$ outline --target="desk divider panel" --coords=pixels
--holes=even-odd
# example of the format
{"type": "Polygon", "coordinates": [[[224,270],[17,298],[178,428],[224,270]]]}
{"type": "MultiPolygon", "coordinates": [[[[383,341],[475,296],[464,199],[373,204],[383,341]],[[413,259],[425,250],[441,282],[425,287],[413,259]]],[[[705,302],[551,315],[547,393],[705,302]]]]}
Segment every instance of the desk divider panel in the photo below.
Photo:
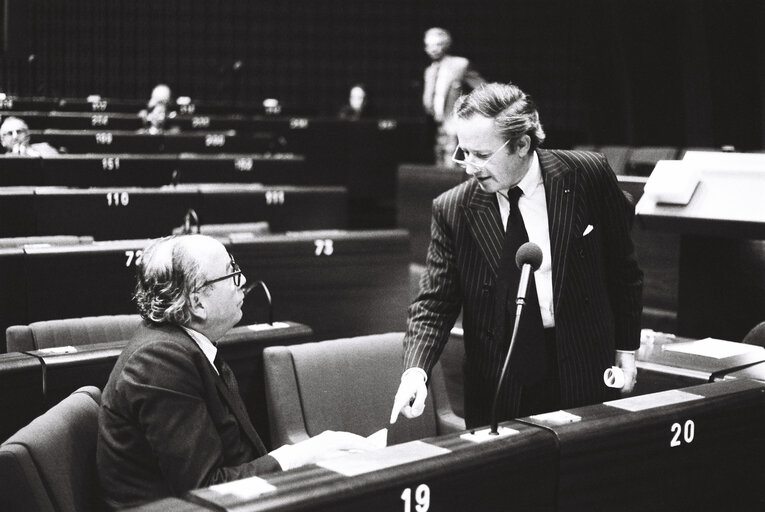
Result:
{"type": "Polygon", "coordinates": [[[257,511],[298,511],[331,512],[413,510],[460,511],[476,510],[504,512],[516,510],[553,511],[554,507],[557,455],[554,437],[546,430],[515,422],[506,422],[503,426],[517,430],[514,435],[479,444],[461,439],[459,433],[387,447],[377,452],[348,455],[352,467],[355,456],[358,465],[367,465],[370,458],[382,467],[351,476],[319,466],[312,465],[255,479],[275,488],[257,497],[253,482],[240,481],[237,493],[236,483],[189,491],[184,499],[220,510],[257,511]],[[417,452],[431,457],[417,459],[417,452]],[[412,461],[395,464],[394,459],[412,461]]]}
{"type": "Polygon", "coordinates": [[[551,429],[559,439],[560,461],[557,507],[558,511],[591,510],[760,510],[765,499],[762,484],[765,479],[765,428],[765,384],[740,380],[732,382],[719,382],[625,399],[567,411],[581,420],[563,419],[560,413],[520,420],[551,429]]]}
{"type": "Polygon", "coordinates": [[[30,135],[33,142],[45,141],[57,148],[65,148],[67,153],[174,153],[189,152],[208,153],[231,152],[258,152],[273,151],[276,147],[271,133],[238,134],[232,131],[200,131],[158,134],[155,135],[124,130],[65,130],[47,129],[45,130],[30,130],[30,135]]]}
{"type": "Polygon", "coordinates": [[[5,353],[0,355],[0,442],[4,441],[18,430],[30,422],[44,411],[42,385],[42,366],[38,358],[22,353],[5,353]]]}
{"type": "MultiPolygon", "coordinates": [[[[250,282],[265,280],[273,299],[275,320],[290,320],[312,326],[318,340],[400,330],[404,330],[408,303],[408,233],[401,230],[346,231],[328,230],[264,236],[240,242],[226,243],[250,282]]],[[[26,287],[26,320],[18,323],[95,315],[135,313],[135,307],[131,299],[135,284],[134,266],[148,239],[97,242],[87,245],[54,248],[34,247],[27,249],[23,264],[26,287]]],[[[244,323],[256,323],[268,318],[265,300],[254,291],[245,303],[243,313],[244,323]]]]}
{"type": "Polygon", "coordinates": [[[157,187],[171,184],[177,160],[177,155],[162,155],[113,153],[100,155],[61,155],[57,157],[43,159],[42,181],[44,185],[79,187],[104,187],[127,186],[157,187]]]}
{"type": "Polygon", "coordinates": [[[5,155],[1,157],[0,172],[0,187],[23,186],[34,186],[43,185],[42,174],[42,165],[43,159],[26,157],[5,155]]]}
{"type": "Polygon", "coordinates": [[[0,237],[12,237],[29,236],[35,234],[36,226],[35,222],[34,199],[34,193],[35,189],[32,187],[4,187],[0,189],[0,237]]]}
{"type": "Polygon", "coordinates": [[[27,284],[25,280],[24,263],[24,250],[20,248],[0,248],[0,297],[0,354],[5,353],[7,349],[5,333],[7,327],[11,325],[29,323],[27,309],[27,284]]]}
{"type": "MultiPolygon", "coordinates": [[[[308,231],[266,236],[252,241],[230,243],[229,247],[250,283],[263,279],[271,291],[276,319],[288,318],[312,327],[318,339],[329,339],[384,332],[404,330],[408,303],[408,232],[401,230],[381,230],[359,231],[330,230],[326,231],[308,231]]],[[[263,307],[251,309],[245,306],[244,321],[250,323],[256,318],[265,318],[263,307]]]]}
{"type": "Polygon", "coordinates": [[[432,211],[432,202],[437,196],[468,179],[468,175],[461,168],[451,168],[429,165],[402,164],[397,169],[397,227],[409,230],[411,238],[411,261],[424,264],[430,242],[430,231],[432,211]]]}
{"type": "Polygon", "coordinates": [[[99,242],[80,246],[27,248],[24,260],[24,273],[27,286],[27,321],[22,323],[44,320],[113,314],[135,314],[135,306],[132,301],[132,295],[135,288],[135,265],[149,239],[99,242]]]}
{"type": "Polygon", "coordinates": [[[156,187],[178,183],[248,183],[310,185],[332,182],[320,173],[310,172],[303,156],[290,153],[226,153],[210,154],[190,153],[170,154],[103,153],[99,154],[67,154],[41,159],[18,157],[8,157],[4,159],[0,175],[0,187],[23,186],[116,187],[122,186],[156,187]]]}
{"type": "Polygon", "coordinates": [[[178,173],[178,183],[260,183],[268,185],[276,184],[281,185],[314,185],[324,183],[322,176],[312,172],[306,164],[306,160],[303,156],[292,153],[249,153],[233,154],[229,153],[209,154],[181,153],[175,163],[178,173]]]}
{"type": "Polygon", "coordinates": [[[253,184],[200,184],[201,206],[197,211],[203,224],[213,224],[264,221],[268,222],[272,232],[282,232],[290,230],[343,229],[347,227],[347,192],[345,187],[331,187],[327,186],[299,187],[287,185],[265,187],[253,184]]]}
{"type": "Polygon", "coordinates": [[[182,224],[184,216],[190,207],[200,212],[201,200],[197,187],[130,188],[70,189],[40,187],[35,190],[35,207],[38,235],[69,234],[91,235],[97,240],[112,240],[163,236],[171,233],[173,228],[182,224]]]}
{"type": "Polygon", "coordinates": [[[23,217],[29,214],[36,226],[26,236],[52,235],[61,233],[87,235],[99,240],[113,240],[165,236],[183,224],[186,211],[194,209],[202,224],[217,224],[267,221],[272,231],[285,231],[293,229],[335,229],[347,227],[347,193],[345,187],[326,187],[264,186],[257,184],[191,184],[156,188],[104,188],[74,189],[51,187],[37,187],[31,195],[24,188],[18,196],[8,193],[0,196],[0,206],[10,216],[23,217]]]}

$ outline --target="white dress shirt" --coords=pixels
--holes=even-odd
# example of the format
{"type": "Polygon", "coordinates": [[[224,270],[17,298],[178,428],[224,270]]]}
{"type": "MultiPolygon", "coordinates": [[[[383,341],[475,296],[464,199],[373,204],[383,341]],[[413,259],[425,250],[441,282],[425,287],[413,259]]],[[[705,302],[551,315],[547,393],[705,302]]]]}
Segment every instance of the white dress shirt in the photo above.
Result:
{"type": "MultiPolygon", "coordinates": [[[[535,151],[532,157],[530,168],[518,185],[523,192],[519,199],[518,205],[530,241],[538,245],[542,252],[543,257],[541,266],[534,274],[542,321],[545,328],[554,327],[553,292],[550,238],[546,196],[538,157],[535,151]]],[[[510,204],[507,195],[509,190],[503,190],[496,193],[503,225],[506,230],[510,209],[510,204]]]]}
{"type": "Polygon", "coordinates": [[[180,326],[193,340],[197,344],[211,364],[216,373],[220,374],[214,363],[215,358],[217,355],[217,348],[206,336],[199,332],[185,326],[180,326]]]}

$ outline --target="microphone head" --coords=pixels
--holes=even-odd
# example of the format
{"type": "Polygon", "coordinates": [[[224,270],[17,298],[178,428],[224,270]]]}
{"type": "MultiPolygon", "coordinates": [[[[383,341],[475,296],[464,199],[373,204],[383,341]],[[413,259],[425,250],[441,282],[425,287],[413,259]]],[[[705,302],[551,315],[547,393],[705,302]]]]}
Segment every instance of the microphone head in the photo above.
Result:
{"type": "Polygon", "coordinates": [[[536,271],[541,265],[543,258],[542,252],[539,246],[532,242],[525,242],[518,250],[515,258],[517,267],[520,269],[527,263],[531,266],[532,270],[536,271]]]}

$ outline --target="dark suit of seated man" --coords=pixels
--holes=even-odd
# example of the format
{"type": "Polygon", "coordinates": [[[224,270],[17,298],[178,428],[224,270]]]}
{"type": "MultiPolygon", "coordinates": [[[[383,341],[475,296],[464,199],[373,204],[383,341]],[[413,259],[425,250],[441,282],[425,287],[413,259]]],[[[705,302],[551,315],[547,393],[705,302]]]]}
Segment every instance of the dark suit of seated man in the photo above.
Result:
{"type": "Polygon", "coordinates": [[[328,431],[295,445],[285,446],[268,453],[249,419],[230,368],[216,356],[216,342],[240,320],[246,279],[224,246],[212,238],[200,235],[186,235],[155,240],[146,248],[137,269],[136,303],[144,322],[117,361],[102,395],[97,452],[98,471],[106,503],[113,508],[129,507],[170,496],[179,496],[191,489],[292,468],[336,455],[346,450],[363,450],[370,447],[368,441],[351,433],[328,431]]]}

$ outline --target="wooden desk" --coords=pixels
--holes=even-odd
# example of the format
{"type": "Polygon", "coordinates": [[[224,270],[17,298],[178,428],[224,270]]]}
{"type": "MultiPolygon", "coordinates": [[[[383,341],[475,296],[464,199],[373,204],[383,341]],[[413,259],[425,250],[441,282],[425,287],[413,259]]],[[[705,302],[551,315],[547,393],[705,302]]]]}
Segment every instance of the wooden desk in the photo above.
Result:
{"type": "Polygon", "coordinates": [[[518,430],[518,434],[478,445],[464,440],[456,434],[385,448],[383,452],[393,453],[414,449],[419,442],[444,450],[444,454],[350,477],[313,465],[278,474],[264,476],[265,480],[276,488],[274,492],[249,499],[215,491],[209,488],[192,491],[184,498],[200,505],[215,507],[219,510],[264,511],[371,511],[412,510],[427,510],[466,511],[554,510],[556,462],[556,448],[552,435],[545,430],[515,422],[508,422],[501,425],[518,430]]]}
{"type": "Polygon", "coordinates": [[[753,510],[762,504],[765,469],[762,462],[765,451],[765,431],[761,428],[765,417],[765,383],[740,380],[733,382],[717,382],[570,410],[582,420],[561,424],[532,417],[521,420],[551,429],[558,439],[560,452],[557,492],[557,511],[589,510],[753,510]]]}

